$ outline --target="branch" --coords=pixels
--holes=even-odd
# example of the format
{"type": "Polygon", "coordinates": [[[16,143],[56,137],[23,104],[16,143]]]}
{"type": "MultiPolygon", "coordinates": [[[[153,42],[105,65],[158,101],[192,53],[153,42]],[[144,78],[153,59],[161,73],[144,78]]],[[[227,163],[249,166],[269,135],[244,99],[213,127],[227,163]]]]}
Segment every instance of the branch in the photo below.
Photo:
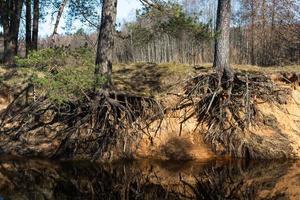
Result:
{"type": "Polygon", "coordinates": [[[152,0],[148,1],[150,0],[138,0],[146,7],[152,7],[157,9],[161,11],[163,11],[163,9],[161,5],[157,3],[152,2],[152,0]]]}
{"type": "Polygon", "coordinates": [[[75,3],[77,6],[80,13],[86,22],[89,23],[89,24],[97,29],[99,29],[99,25],[97,25],[90,20],[88,18],[86,15],[85,11],[83,10],[82,9],[78,3],[77,0],[75,3]]]}

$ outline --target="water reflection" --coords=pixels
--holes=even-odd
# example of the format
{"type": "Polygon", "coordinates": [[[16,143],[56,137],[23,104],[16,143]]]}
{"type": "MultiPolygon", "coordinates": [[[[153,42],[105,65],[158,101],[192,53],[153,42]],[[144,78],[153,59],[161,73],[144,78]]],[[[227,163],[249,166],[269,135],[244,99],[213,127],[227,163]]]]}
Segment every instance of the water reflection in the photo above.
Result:
{"type": "Polygon", "coordinates": [[[181,163],[145,161],[104,165],[86,162],[50,162],[39,160],[3,159],[0,163],[0,199],[57,199],[106,199],[110,200],[119,199],[123,200],[142,199],[232,199],[300,199],[300,162],[285,161],[279,162],[268,162],[220,161],[216,160],[204,163],[194,162],[189,162],[181,163]]]}

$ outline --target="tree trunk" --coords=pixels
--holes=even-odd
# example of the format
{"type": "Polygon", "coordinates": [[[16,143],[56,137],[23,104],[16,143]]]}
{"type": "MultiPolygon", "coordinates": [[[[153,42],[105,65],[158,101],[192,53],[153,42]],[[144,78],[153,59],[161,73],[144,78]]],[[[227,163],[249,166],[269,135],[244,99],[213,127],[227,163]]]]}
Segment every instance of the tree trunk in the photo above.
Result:
{"type": "Polygon", "coordinates": [[[58,11],[56,21],[55,23],[53,32],[51,38],[51,47],[55,42],[55,35],[57,35],[57,31],[61,17],[63,13],[66,3],[67,5],[68,0],[62,0],[61,4],[58,11]]]}
{"type": "Polygon", "coordinates": [[[31,30],[31,19],[32,21],[31,12],[31,0],[26,0],[26,31],[25,36],[26,34],[25,38],[26,42],[26,57],[27,57],[29,52],[31,49],[31,43],[32,39],[31,30]]]}
{"type": "Polygon", "coordinates": [[[33,15],[33,21],[32,38],[32,48],[33,50],[37,50],[38,48],[38,38],[39,22],[39,0],[34,0],[33,11],[34,12],[33,15]]]}
{"type": "Polygon", "coordinates": [[[21,12],[22,8],[23,0],[18,0],[14,1],[1,1],[1,8],[0,13],[2,21],[4,36],[4,53],[3,60],[5,64],[13,64],[14,57],[17,53],[18,49],[18,39],[20,20],[21,12]]]}
{"type": "Polygon", "coordinates": [[[254,0],[251,0],[251,65],[256,65],[255,58],[255,19],[256,15],[255,4],[254,0]]]}
{"type": "Polygon", "coordinates": [[[4,11],[3,22],[3,31],[4,47],[3,62],[6,64],[11,64],[13,60],[13,51],[12,40],[12,36],[10,31],[9,22],[9,18],[7,12],[4,11]]]}
{"type": "Polygon", "coordinates": [[[229,44],[230,29],[231,7],[231,0],[218,0],[218,10],[217,14],[216,31],[219,34],[216,39],[215,44],[214,62],[213,66],[218,75],[219,81],[219,86],[221,86],[222,82],[229,82],[233,81],[234,75],[233,71],[229,64],[229,49],[230,51],[229,44]]]}
{"type": "Polygon", "coordinates": [[[12,43],[13,47],[14,55],[17,55],[18,51],[18,46],[19,33],[20,21],[22,8],[23,4],[23,0],[15,0],[13,4],[13,8],[14,14],[12,16],[12,23],[10,24],[11,32],[12,38],[13,36],[12,43]]]}
{"type": "Polygon", "coordinates": [[[277,2],[276,0],[272,0],[271,15],[271,23],[270,38],[271,38],[270,49],[271,62],[268,64],[270,64],[274,65],[277,61],[276,62],[276,58],[275,51],[276,53],[275,47],[274,36],[275,28],[275,24],[276,10],[277,2]]]}
{"type": "Polygon", "coordinates": [[[262,6],[261,10],[262,16],[262,23],[261,32],[262,34],[260,35],[261,39],[260,40],[262,44],[262,56],[261,54],[262,59],[262,63],[265,67],[269,61],[267,60],[269,59],[268,56],[266,45],[266,37],[267,39],[266,35],[267,31],[266,26],[267,23],[266,18],[266,0],[262,0],[262,6]]]}
{"type": "Polygon", "coordinates": [[[1,9],[1,13],[0,11],[3,28],[3,32],[4,46],[3,62],[5,63],[9,62],[12,53],[10,48],[9,47],[10,40],[9,23],[9,14],[8,9],[9,11],[9,6],[8,2],[6,2],[0,1],[1,9]]]}
{"type": "Polygon", "coordinates": [[[96,60],[95,67],[95,75],[96,77],[95,88],[98,88],[100,83],[100,79],[104,78],[105,82],[102,86],[102,88],[107,88],[111,86],[112,82],[111,83],[112,65],[112,54],[114,43],[114,37],[116,19],[117,5],[117,0],[103,0],[103,5],[101,19],[101,24],[99,32],[98,41],[96,60]]]}

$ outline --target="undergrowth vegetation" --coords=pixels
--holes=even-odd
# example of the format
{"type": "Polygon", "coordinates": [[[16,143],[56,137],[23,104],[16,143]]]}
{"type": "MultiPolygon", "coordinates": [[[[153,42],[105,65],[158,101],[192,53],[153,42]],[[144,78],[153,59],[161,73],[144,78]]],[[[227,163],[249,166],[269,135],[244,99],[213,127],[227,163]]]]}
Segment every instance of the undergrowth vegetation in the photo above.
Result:
{"type": "Polygon", "coordinates": [[[40,93],[40,95],[46,94],[48,98],[52,101],[60,104],[70,100],[76,100],[84,96],[85,92],[92,89],[94,81],[93,80],[93,68],[67,68],[56,73],[46,73],[43,77],[33,76],[31,81],[35,86],[40,93]]]}
{"type": "Polygon", "coordinates": [[[80,48],[73,50],[65,47],[63,48],[55,48],[43,49],[38,51],[34,51],[29,54],[28,58],[17,58],[16,61],[20,74],[24,74],[28,78],[28,82],[34,86],[35,90],[35,95],[42,96],[46,95],[52,102],[60,104],[68,101],[79,100],[86,95],[85,93],[93,88],[94,81],[94,56],[92,50],[88,48],[80,48]]]}
{"type": "Polygon", "coordinates": [[[42,49],[38,51],[32,51],[28,56],[28,58],[24,58],[16,57],[16,63],[18,67],[29,67],[34,68],[40,70],[50,70],[54,68],[62,67],[75,66],[94,66],[94,53],[92,49],[83,47],[72,50],[68,47],[61,47],[59,48],[48,48],[42,49]]]}

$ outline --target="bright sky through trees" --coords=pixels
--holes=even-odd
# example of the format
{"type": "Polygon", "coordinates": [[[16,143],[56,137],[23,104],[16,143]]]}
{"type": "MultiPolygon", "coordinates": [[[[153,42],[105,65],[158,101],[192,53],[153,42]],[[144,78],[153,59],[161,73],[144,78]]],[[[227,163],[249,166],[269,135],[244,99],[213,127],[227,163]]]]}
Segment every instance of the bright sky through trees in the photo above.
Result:
{"type": "MultiPolygon", "coordinates": [[[[122,24],[125,20],[128,21],[134,20],[135,16],[135,10],[141,7],[141,3],[137,0],[119,0],[118,2],[117,21],[118,25],[120,23],[122,24]]],[[[44,22],[41,23],[40,35],[43,37],[49,36],[53,31],[54,21],[56,16],[54,16],[54,19],[51,19],[51,16],[47,16],[44,21],[44,22]]],[[[75,31],[82,27],[82,23],[77,20],[74,21],[72,26],[72,30],[64,30],[65,22],[65,17],[63,17],[59,26],[58,31],[59,34],[66,33],[66,31],[73,32],[77,32],[75,31]]],[[[87,30],[85,31],[90,31],[90,27],[86,23],[83,28],[87,30]]],[[[100,9],[99,7],[99,11],[100,13],[100,9]]]]}

